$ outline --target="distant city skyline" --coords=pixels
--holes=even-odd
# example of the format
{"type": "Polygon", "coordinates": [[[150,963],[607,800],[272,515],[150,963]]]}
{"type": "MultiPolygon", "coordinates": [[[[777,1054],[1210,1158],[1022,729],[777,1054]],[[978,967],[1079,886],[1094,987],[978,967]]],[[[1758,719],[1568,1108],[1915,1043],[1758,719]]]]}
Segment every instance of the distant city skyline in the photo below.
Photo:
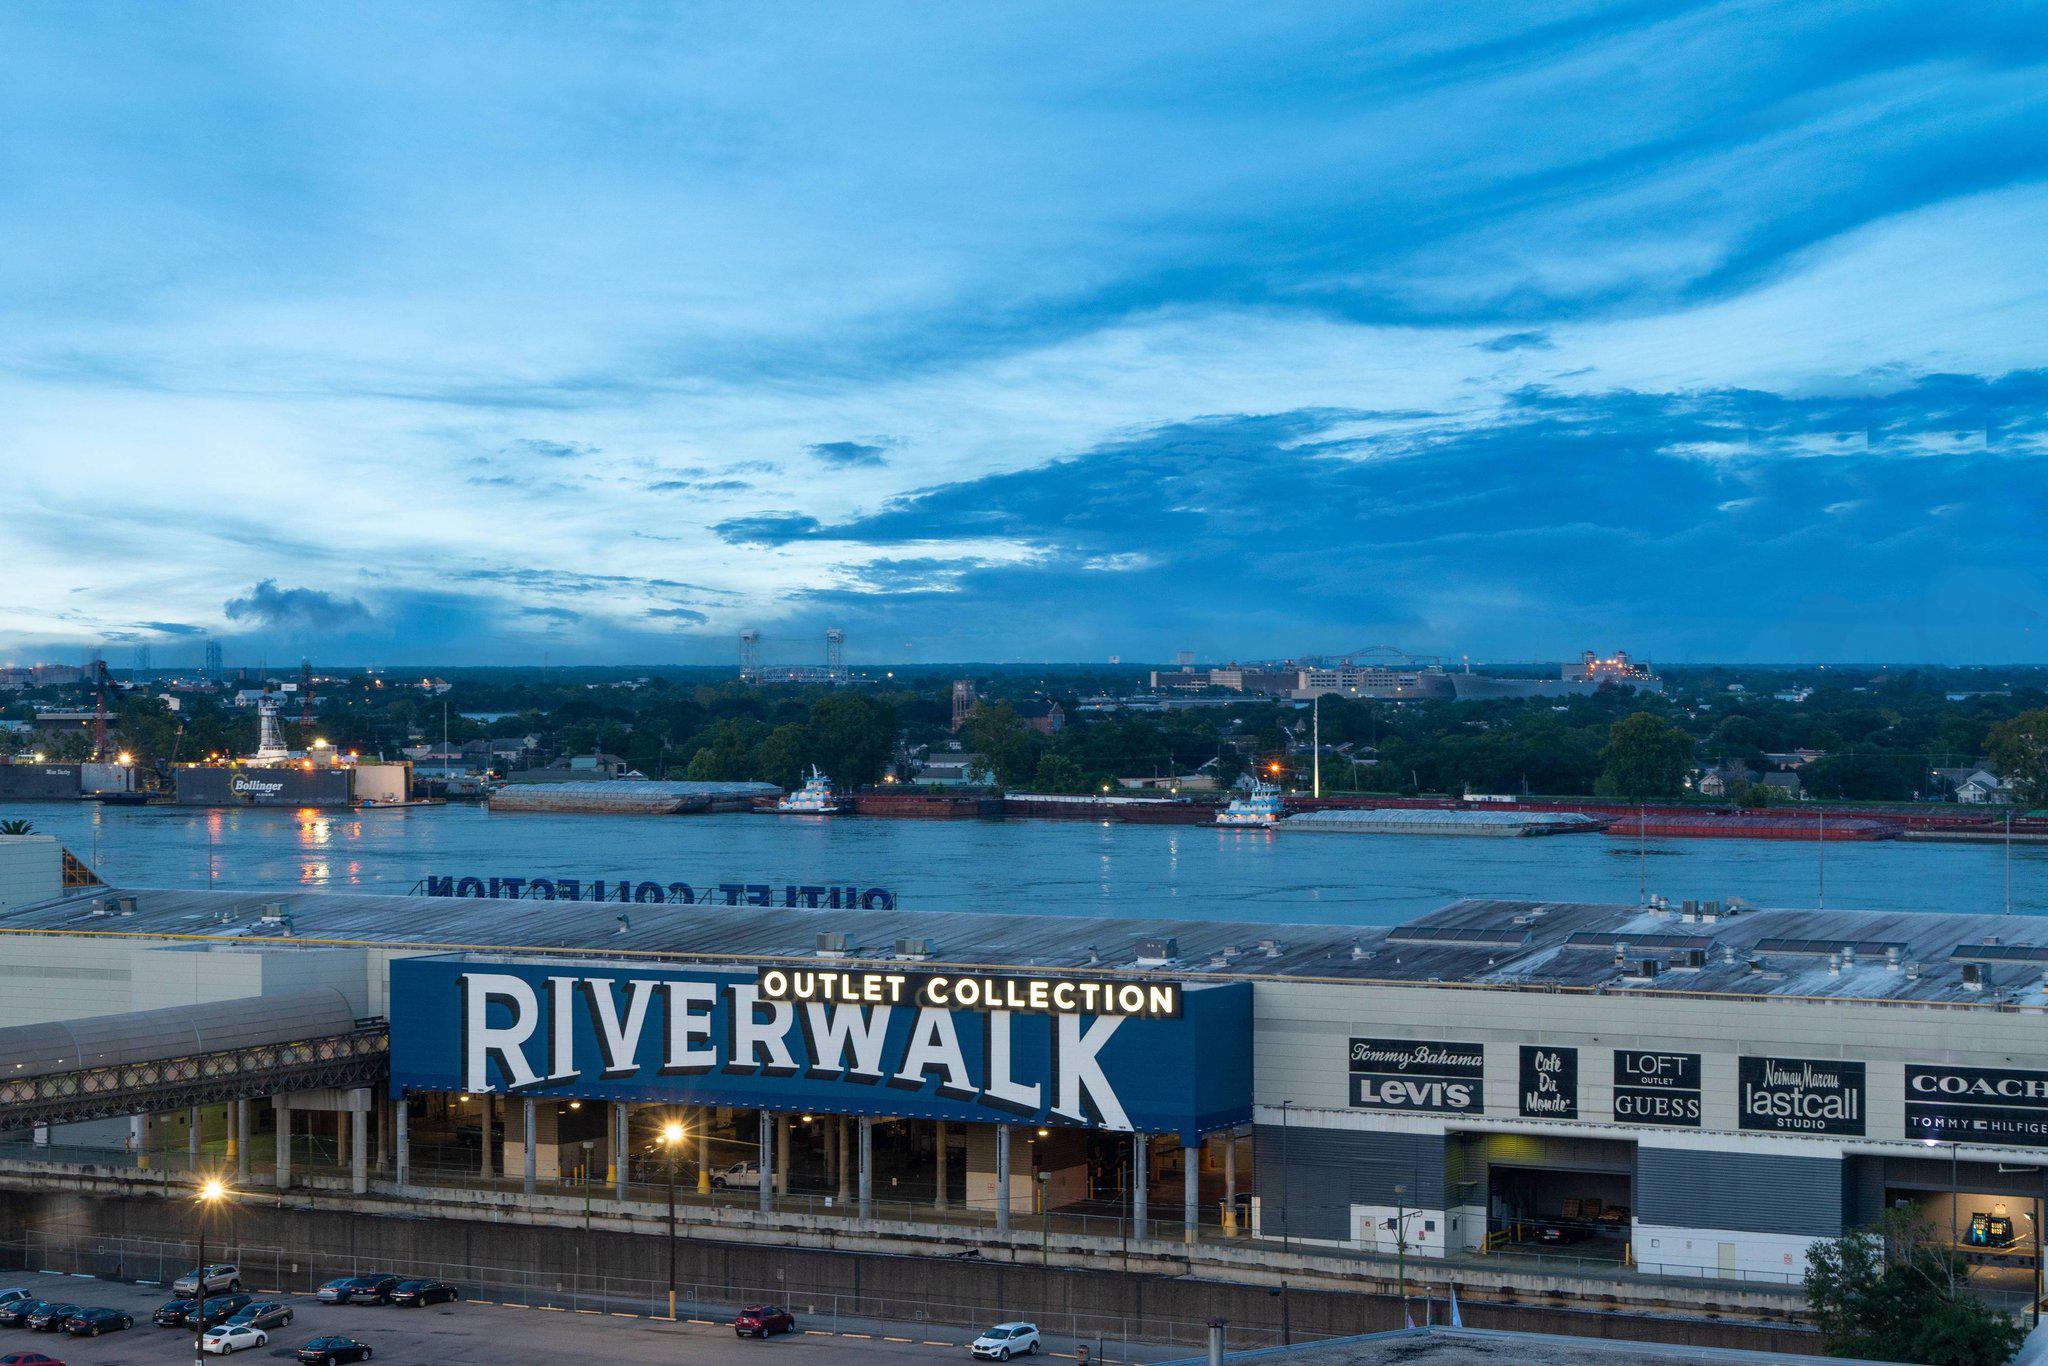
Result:
{"type": "Polygon", "coordinates": [[[824,629],[843,627],[852,663],[1223,661],[1396,644],[1416,652],[1535,662],[1618,648],[1656,662],[2048,661],[2048,161],[2047,36],[2029,11],[1869,5],[1240,8],[1030,6],[1026,12],[896,6],[681,9],[358,6],[341,18],[284,7],[0,9],[0,313],[0,662],[134,660],[197,669],[210,638],[236,663],[737,664],[739,631],[761,630],[772,662],[822,662],[824,629]]]}

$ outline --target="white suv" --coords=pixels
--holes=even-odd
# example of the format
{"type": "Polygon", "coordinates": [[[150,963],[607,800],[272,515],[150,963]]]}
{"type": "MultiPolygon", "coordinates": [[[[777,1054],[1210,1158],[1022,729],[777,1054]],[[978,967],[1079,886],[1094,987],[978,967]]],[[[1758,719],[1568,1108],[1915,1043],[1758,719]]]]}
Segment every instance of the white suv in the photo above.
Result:
{"type": "Polygon", "coordinates": [[[1012,1322],[992,1326],[971,1343],[971,1354],[974,1358],[1007,1361],[1014,1355],[1036,1355],[1041,1349],[1041,1340],[1035,1324],[1024,1322],[1012,1322]]]}
{"type": "Polygon", "coordinates": [[[191,1297],[200,1293],[202,1276],[204,1292],[210,1295],[219,1291],[239,1291],[241,1287],[238,1266],[231,1264],[213,1264],[178,1278],[171,1287],[174,1294],[183,1297],[191,1297]]]}

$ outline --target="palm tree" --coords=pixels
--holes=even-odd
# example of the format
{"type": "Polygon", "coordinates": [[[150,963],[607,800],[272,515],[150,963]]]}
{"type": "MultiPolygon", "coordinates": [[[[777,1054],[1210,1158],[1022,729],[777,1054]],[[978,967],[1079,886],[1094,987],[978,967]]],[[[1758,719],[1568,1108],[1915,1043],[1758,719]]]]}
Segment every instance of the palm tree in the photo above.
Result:
{"type": "Polygon", "coordinates": [[[9,819],[0,822],[0,836],[24,836],[33,834],[34,830],[32,825],[29,821],[22,819],[9,819]]]}

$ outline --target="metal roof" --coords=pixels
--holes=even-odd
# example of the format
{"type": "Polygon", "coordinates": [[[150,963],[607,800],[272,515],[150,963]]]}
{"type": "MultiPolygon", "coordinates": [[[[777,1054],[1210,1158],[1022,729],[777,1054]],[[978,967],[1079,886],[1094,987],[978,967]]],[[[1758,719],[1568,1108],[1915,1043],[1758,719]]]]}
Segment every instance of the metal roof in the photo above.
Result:
{"type": "Polygon", "coordinates": [[[346,997],[339,990],[323,989],[34,1024],[0,1029],[0,1078],[15,1079],[313,1039],[351,1032],[356,1016],[346,997]]]}
{"type": "Polygon", "coordinates": [[[34,931],[249,945],[350,943],[425,951],[468,949],[657,957],[699,962],[743,962],[765,958],[817,960],[821,935],[845,935],[853,947],[827,962],[891,960],[899,939],[931,940],[931,962],[956,966],[1114,971],[1156,976],[1469,984],[1483,987],[1852,999],[2010,1007],[2048,1004],[2039,962],[1965,962],[1953,956],[1958,947],[1990,943],[2048,949],[2048,917],[1725,908],[1714,919],[1688,918],[1680,910],[1583,903],[1468,898],[1397,927],[900,910],[799,909],[187,889],[122,889],[135,908],[108,915],[106,891],[0,911],[0,959],[8,932],[34,931]],[[1171,938],[1178,954],[1171,963],[1139,965],[1139,941],[1171,938]],[[1629,945],[1628,962],[1567,945],[1629,945]],[[1646,984],[1638,980],[1646,957],[1668,969],[1646,984]],[[1854,946],[1854,955],[1816,953],[1814,945],[1854,946]]]}

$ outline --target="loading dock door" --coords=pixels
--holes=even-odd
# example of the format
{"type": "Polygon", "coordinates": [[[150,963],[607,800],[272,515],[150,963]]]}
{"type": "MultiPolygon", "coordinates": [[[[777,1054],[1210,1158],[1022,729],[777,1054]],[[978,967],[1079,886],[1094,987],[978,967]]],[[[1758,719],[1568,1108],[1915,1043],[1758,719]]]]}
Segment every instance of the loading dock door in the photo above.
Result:
{"type": "Polygon", "coordinates": [[[1626,1255],[1633,1201],[1632,1177],[1626,1172],[1492,1165],[1489,1171],[1489,1243],[1508,1249],[1620,1260],[1626,1255]]]}

